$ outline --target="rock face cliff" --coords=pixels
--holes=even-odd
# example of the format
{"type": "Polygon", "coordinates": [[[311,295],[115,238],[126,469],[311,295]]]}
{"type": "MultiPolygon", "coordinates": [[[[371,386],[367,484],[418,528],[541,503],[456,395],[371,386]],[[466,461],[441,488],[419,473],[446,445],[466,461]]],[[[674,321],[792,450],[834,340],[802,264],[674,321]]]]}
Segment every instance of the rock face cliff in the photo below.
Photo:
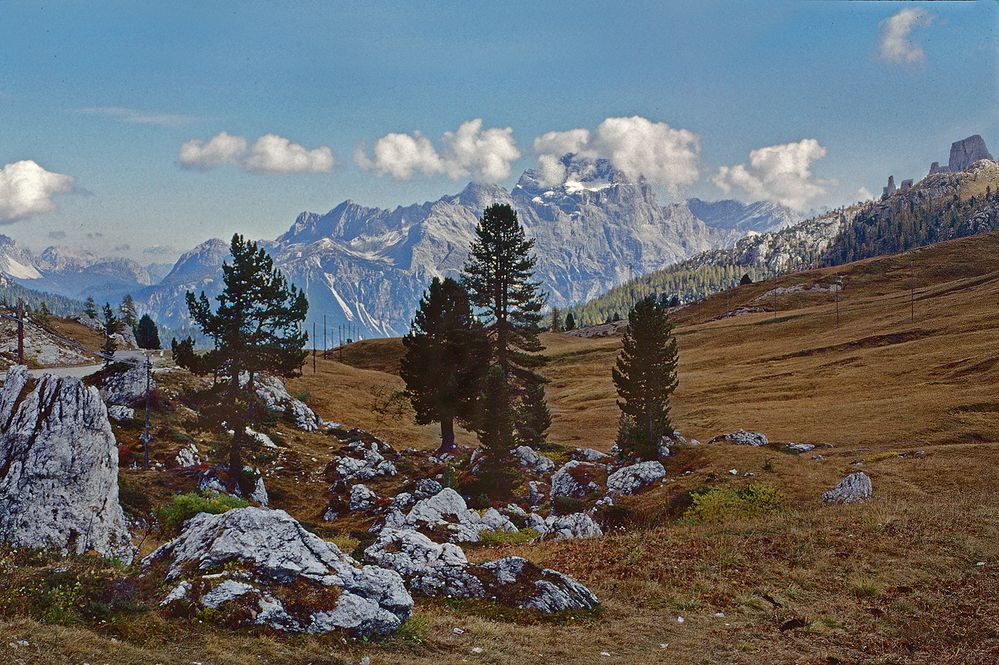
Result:
{"type": "Polygon", "coordinates": [[[130,562],[134,554],[122,509],[118,502],[118,455],[106,408],[97,389],[85,386],[79,379],[46,375],[36,381],[30,380],[25,366],[10,368],[0,399],[0,539],[16,547],[51,548],[78,555],[89,551],[130,562]]]}
{"type": "Polygon", "coordinates": [[[948,166],[950,171],[954,172],[958,171],[962,171],[968,168],[977,161],[984,159],[992,160],[992,156],[987,149],[984,139],[979,135],[973,135],[969,137],[953,143],[951,147],[948,166]]]}

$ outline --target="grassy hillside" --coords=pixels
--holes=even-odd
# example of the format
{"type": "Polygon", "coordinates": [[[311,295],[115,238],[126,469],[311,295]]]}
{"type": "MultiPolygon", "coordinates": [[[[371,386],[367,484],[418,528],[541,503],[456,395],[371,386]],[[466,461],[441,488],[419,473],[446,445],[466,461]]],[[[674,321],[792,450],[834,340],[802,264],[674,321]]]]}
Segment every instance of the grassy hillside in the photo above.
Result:
{"type": "MultiPolygon", "coordinates": [[[[762,431],[775,441],[819,444],[813,453],[796,456],[778,449],[714,445],[689,446],[665,462],[668,481],[646,493],[618,501],[622,528],[595,539],[465,549],[475,561],[516,553],[573,576],[599,595],[604,609],[596,616],[536,621],[486,605],[424,600],[399,636],[366,645],[325,638],[222,631],[148,612],[98,625],[0,611],[0,660],[16,662],[96,662],[145,663],[355,663],[368,656],[372,663],[546,662],[677,663],[841,662],[990,663],[999,651],[999,628],[995,611],[999,588],[999,487],[995,481],[999,428],[999,233],[930,246],[908,254],[791,275],[721,294],[676,313],[681,357],[680,382],[674,405],[675,422],[684,435],[702,440],[741,427],[762,431]],[[753,483],[772,485],[786,497],[782,510],[760,517],[736,517],[708,524],[681,520],[691,490],[707,486],[738,489],[753,483]],[[872,477],[875,497],[862,505],[825,507],[819,494],[856,469],[872,477]],[[824,289],[841,279],[840,326],[836,326],[835,293],[824,289]],[[914,285],[916,321],[910,321],[910,283],[914,285]],[[5,646],[26,639],[27,647],[5,646]]],[[[416,426],[391,395],[399,389],[399,340],[376,340],[347,346],[343,363],[325,359],[290,384],[324,417],[375,431],[398,448],[436,446],[436,428],[416,426]]],[[[567,446],[611,447],[618,417],[609,369],[621,343],[617,336],[594,339],[548,334],[549,396],[555,420],[551,439],[567,446]]],[[[320,472],[329,456],[328,438],[282,430],[290,449],[265,472],[273,503],[317,530],[329,485],[320,472]]],[[[116,431],[123,449],[123,500],[157,503],[177,488],[164,484],[169,475],[125,468],[136,456],[138,427],[116,431]]],[[[167,460],[185,442],[183,406],[157,414],[156,459],[167,460]]],[[[30,590],[66,563],[58,561],[21,570],[0,552],[0,569],[30,590]]],[[[182,388],[182,374],[163,374],[166,391],[182,388]]],[[[144,553],[157,544],[153,535],[142,546],[144,553]]],[[[16,601],[0,592],[0,607],[16,601]]]]}

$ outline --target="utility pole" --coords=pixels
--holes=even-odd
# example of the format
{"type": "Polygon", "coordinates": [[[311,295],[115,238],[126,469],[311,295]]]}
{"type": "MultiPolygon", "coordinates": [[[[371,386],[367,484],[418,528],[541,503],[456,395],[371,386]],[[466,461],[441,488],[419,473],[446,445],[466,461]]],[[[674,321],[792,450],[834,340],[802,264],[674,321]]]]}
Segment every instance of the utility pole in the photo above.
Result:
{"type": "Polygon", "coordinates": [[[150,465],[150,450],[149,445],[151,440],[150,425],[150,407],[151,377],[152,373],[151,360],[148,352],[145,359],[146,379],[145,402],[145,419],[144,430],[140,438],[143,444],[144,454],[144,468],[148,469],[150,465]]]}
{"type": "Polygon", "coordinates": [[[23,366],[24,362],[24,300],[18,297],[17,308],[17,324],[18,344],[17,348],[18,358],[18,364],[23,366]]]}

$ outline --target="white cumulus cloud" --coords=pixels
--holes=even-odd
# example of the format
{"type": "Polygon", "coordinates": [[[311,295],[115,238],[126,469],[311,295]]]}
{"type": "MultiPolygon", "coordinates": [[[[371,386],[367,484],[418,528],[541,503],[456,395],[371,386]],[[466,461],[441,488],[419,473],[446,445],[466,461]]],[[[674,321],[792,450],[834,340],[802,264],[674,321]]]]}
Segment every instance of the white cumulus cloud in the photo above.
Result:
{"type": "Polygon", "coordinates": [[[11,223],[38,214],[50,212],[56,208],[53,195],[72,191],[74,184],[74,177],[47,171],[31,159],[6,164],[0,172],[0,223],[11,223]]]}
{"type": "Polygon", "coordinates": [[[890,62],[899,63],[910,63],[921,62],[925,60],[925,54],[922,48],[912,41],[912,32],[917,27],[931,25],[935,16],[922,9],[909,7],[901,10],[881,23],[881,30],[880,51],[881,57],[890,62]]]}
{"type": "Polygon", "coordinates": [[[442,136],[440,148],[418,131],[411,134],[391,133],[375,140],[371,155],[360,145],[354,154],[355,163],[362,168],[401,180],[408,180],[418,173],[427,176],[444,174],[453,179],[470,177],[478,181],[497,182],[509,177],[512,163],[521,157],[511,128],[483,128],[483,119],[474,119],[462,123],[457,130],[447,132],[442,136]]]}
{"type": "Polygon", "coordinates": [[[816,179],[811,171],[811,164],[826,156],[827,151],[817,140],[809,138],[798,142],[764,147],[751,151],[748,164],[720,167],[712,181],[727,194],[733,190],[740,190],[748,200],[766,199],[799,210],[804,210],[818,197],[826,193],[836,181],[816,179]]]}
{"type": "Polygon", "coordinates": [[[331,148],[324,146],[309,150],[300,145],[290,142],[289,139],[272,134],[266,134],[256,141],[242,163],[247,170],[265,173],[313,173],[328,172],[333,169],[334,161],[331,148]]]}
{"type": "Polygon", "coordinates": [[[228,165],[237,167],[250,172],[272,174],[329,172],[333,167],[334,159],[331,148],[324,146],[313,149],[308,149],[285,138],[274,134],[267,134],[258,138],[249,148],[247,138],[231,135],[223,131],[206,142],[196,139],[185,142],[179,151],[179,162],[183,168],[204,171],[228,165]]]}
{"type": "Polygon", "coordinates": [[[565,177],[565,169],[558,160],[566,153],[574,153],[590,158],[606,158],[615,167],[632,177],[642,177],[675,192],[696,182],[699,177],[700,148],[698,135],[688,130],[671,128],[666,122],[655,122],[640,116],[606,118],[593,133],[583,128],[559,132],[548,132],[534,139],[533,147],[538,156],[539,169],[546,184],[553,185],[561,184],[565,177]]]}

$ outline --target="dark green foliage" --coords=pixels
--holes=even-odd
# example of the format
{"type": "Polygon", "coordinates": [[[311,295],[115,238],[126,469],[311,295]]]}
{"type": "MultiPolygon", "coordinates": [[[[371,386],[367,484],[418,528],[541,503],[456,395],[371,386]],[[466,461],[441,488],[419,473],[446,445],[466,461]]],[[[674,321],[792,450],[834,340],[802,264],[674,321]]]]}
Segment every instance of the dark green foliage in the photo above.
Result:
{"type": "Polygon", "coordinates": [[[193,492],[174,496],[170,502],[158,508],[155,512],[161,528],[165,533],[174,534],[178,532],[185,521],[200,513],[220,514],[232,509],[245,507],[249,505],[246,501],[234,496],[210,492],[202,494],[193,492]]]}
{"type": "Polygon", "coordinates": [[[157,327],[155,323],[148,314],[144,314],[139,320],[135,328],[136,341],[140,348],[153,350],[162,348],[157,327]]]}
{"type": "Polygon", "coordinates": [[[230,489],[239,481],[242,471],[242,448],[246,439],[245,426],[257,423],[261,416],[254,393],[254,382],[257,374],[264,372],[290,377],[298,372],[307,355],[304,349],[308,337],[302,328],[308,309],[308,303],[303,292],[288,283],[265,250],[236,233],[231,242],[232,263],[223,264],[224,291],[216,297],[218,305],[215,311],[203,291],[199,299],[189,291],[186,297],[191,319],[215,344],[215,348],[200,356],[193,353],[194,341],[190,338],[172,345],[177,364],[199,374],[211,374],[225,378],[226,389],[216,392],[217,410],[236,434],[227,445],[230,489]],[[241,383],[240,376],[245,371],[248,379],[241,383]]]}
{"type": "Polygon", "coordinates": [[[135,302],[133,298],[130,294],[126,294],[121,301],[119,308],[123,325],[135,330],[138,322],[135,302]]]}
{"type": "Polygon", "coordinates": [[[37,321],[43,325],[48,324],[51,314],[51,312],[48,307],[47,302],[43,300],[40,304],[36,312],[36,317],[37,321]]]}
{"type": "Polygon", "coordinates": [[[449,452],[455,449],[454,421],[468,423],[474,416],[480,379],[488,362],[489,348],[483,327],[473,316],[467,292],[456,280],[435,278],[421,300],[409,334],[402,339],[406,352],[402,360],[400,374],[406,384],[406,391],[420,424],[441,423],[441,452],[449,452]]]}
{"type": "Polygon", "coordinates": [[[748,273],[747,273],[742,276],[742,277],[739,282],[740,285],[748,285],[753,283],[752,279],[748,273]]]}
{"type": "Polygon", "coordinates": [[[566,315],[565,322],[565,331],[571,331],[576,329],[576,324],[575,317],[571,311],[566,315]]]}
{"type": "Polygon", "coordinates": [[[662,437],[674,433],[669,416],[670,407],[669,400],[678,383],[676,374],[678,350],[666,309],[650,296],[639,302],[629,313],[629,324],[624,337],[622,350],[612,371],[613,380],[620,398],[618,403],[623,415],[619,431],[618,444],[622,451],[631,452],[644,459],[657,458],[659,443],[662,437]]]}
{"type": "Polygon", "coordinates": [[[103,310],[104,322],[104,329],[105,341],[101,351],[105,354],[105,365],[111,365],[112,358],[117,350],[117,344],[113,335],[119,332],[120,326],[120,321],[115,315],[113,309],[106,303],[103,310]]]}
{"type": "Polygon", "coordinates": [[[545,399],[544,387],[543,383],[531,383],[526,388],[517,411],[516,424],[517,437],[520,444],[536,448],[543,447],[547,443],[546,436],[552,422],[551,414],[545,399]]]}
{"type": "Polygon", "coordinates": [[[551,317],[550,332],[561,332],[563,329],[563,323],[559,309],[557,307],[553,307],[551,313],[551,317]]]}
{"type": "Polygon", "coordinates": [[[483,453],[482,468],[482,475],[492,497],[501,497],[508,495],[513,483],[513,468],[512,451],[517,445],[514,429],[514,411],[510,393],[508,378],[499,364],[494,364],[488,370],[485,377],[480,403],[480,411],[477,420],[477,432],[483,453]]]}
{"type": "Polygon", "coordinates": [[[84,314],[92,319],[97,320],[98,318],[98,312],[96,304],[92,296],[88,296],[85,302],[84,307],[84,314]]]}
{"type": "Polygon", "coordinates": [[[11,280],[0,279],[0,309],[15,309],[18,299],[23,300],[28,311],[35,310],[41,311],[43,301],[52,316],[69,316],[80,313],[84,306],[80,301],[65,297],[24,287],[11,280]]]}

